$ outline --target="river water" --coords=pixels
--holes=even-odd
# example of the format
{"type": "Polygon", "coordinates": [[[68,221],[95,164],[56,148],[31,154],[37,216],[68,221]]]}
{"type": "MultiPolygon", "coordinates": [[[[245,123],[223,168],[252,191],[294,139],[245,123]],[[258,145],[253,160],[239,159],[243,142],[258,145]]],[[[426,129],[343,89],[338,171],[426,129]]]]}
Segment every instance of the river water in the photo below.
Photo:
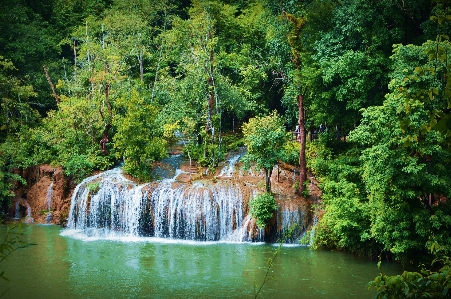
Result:
{"type": "MultiPolygon", "coordinates": [[[[53,225],[30,225],[24,227],[24,241],[37,244],[16,251],[6,260],[0,262],[0,271],[4,271],[9,281],[0,280],[0,294],[5,292],[2,298],[46,298],[50,299],[75,298],[254,298],[254,285],[260,286],[264,279],[269,259],[279,246],[262,243],[233,243],[188,241],[135,237],[131,238],[103,239],[75,238],[69,231],[53,225]]],[[[368,291],[365,285],[380,273],[375,262],[345,253],[324,251],[312,251],[308,247],[288,245],[281,248],[270,271],[273,278],[264,285],[258,298],[374,298],[374,290],[368,291]]],[[[402,269],[398,264],[385,263],[382,270],[389,275],[401,273],[402,269]]],[[[4,236],[6,227],[0,227],[0,238],[4,236]]]]}

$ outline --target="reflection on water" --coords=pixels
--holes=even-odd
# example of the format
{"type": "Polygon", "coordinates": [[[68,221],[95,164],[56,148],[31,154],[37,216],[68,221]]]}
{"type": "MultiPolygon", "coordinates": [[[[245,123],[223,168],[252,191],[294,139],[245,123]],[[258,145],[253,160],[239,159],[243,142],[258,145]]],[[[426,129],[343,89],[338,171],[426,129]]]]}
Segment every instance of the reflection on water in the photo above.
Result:
{"type": "MultiPolygon", "coordinates": [[[[3,298],[217,298],[253,298],[254,285],[259,285],[263,280],[266,270],[267,262],[277,247],[266,244],[235,244],[210,242],[206,243],[199,242],[183,243],[149,238],[124,241],[112,240],[102,240],[86,241],[61,235],[61,227],[32,225],[25,228],[26,241],[37,243],[37,245],[16,251],[9,259],[0,264],[10,282],[1,282],[0,292],[8,289],[3,298]]],[[[265,285],[259,298],[371,298],[375,295],[365,288],[366,283],[379,273],[375,263],[343,253],[318,251],[311,251],[306,247],[292,246],[282,248],[270,273],[274,278],[265,285]]],[[[394,274],[401,271],[400,265],[386,264],[384,270],[388,274],[394,274]]],[[[5,232],[3,227],[0,232],[0,238],[5,232]]]]}

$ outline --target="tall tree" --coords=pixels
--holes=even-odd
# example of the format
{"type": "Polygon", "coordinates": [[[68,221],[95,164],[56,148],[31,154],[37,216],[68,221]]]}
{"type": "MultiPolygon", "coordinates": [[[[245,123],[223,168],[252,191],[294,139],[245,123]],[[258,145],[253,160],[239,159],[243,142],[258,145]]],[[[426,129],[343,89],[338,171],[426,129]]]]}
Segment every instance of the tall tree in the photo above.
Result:
{"type": "Polygon", "coordinates": [[[164,112],[160,114],[160,118],[166,125],[179,124],[173,128],[189,133],[187,137],[193,142],[189,148],[202,165],[215,166],[224,152],[221,137],[225,121],[241,121],[254,113],[267,110],[262,100],[265,94],[260,88],[267,77],[264,59],[260,54],[264,53],[256,44],[265,44],[260,40],[253,39],[256,34],[263,36],[264,25],[254,25],[254,21],[263,22],[264,10],[262,6],[256,4],[241,11],[235,6],[216,1],[194,1],[189,10],[189,18],[185,20],[176,17],[171,25],[171,29],[161,35],[164,45],[163,62],[156,90],[156,98],[164,108],[164,112]]]}
{"type": "MultiPolygon", "coordinates": [[[[447,199],[451,196],[451,190],[448,182],[451,178],[450,166],[451,154],[447,140],[450,132],[432,129],[437,123],[431,115],[441,115],[444,111],[443,98],[435,98],[436,94],[446,93],[446,83],[439,74],[447,68],[445,63],[428,58],[428,52],[436,48],[436,42],[431,41],[419,46],[409,45],[396,47],[393,57],[395,67],[390,85],[391,92],[387,96],[382,106],[370,107],[364,111],[362,123],[351,134],[352,140],[358,141],[365,148],[362,152],[361,159],[363,166],[362,178],[372,207],[372,235],[376,241],[384,245],[384,249],[395,254],[404,261],[412,260],[426,251],[431,242],[435,241],[449,248],[449,231],[441,229],[451,224],[449,217],[445,216],[449,213],[450,205],[447,199]]],[[[448,45],[442,44],[443,49],[451,50],[448,45]]]]}
{"type": "Polygon", "coordinates": [[[0,56],[0,158],[0,202],[2,206],[0,213],[0,218],[6,212],[10,204],[10,200],[14,194],[13,187],[17,181],[25,183],[23,179],[12,170],[15,168],[29,166],[31,160],[26,151],[24,141],[29,137],[26,133],[30,127],[35,126],[39,120],[39,114],[30,105],[31,99],[35,98],[36,94],[32,86],[24,84],[24,82],[13,75],[15,68],[12,62],[0,56]]]}
{"type": "Polygon", "coordinates": [[[8,1],[2,0],[0,4],[2,8],[0,12],[0,55],[9,60],[15,65],[14,75],[21,80],[27,80],[29,85],[32,85],[36,93],[36,97],[33,102],[32,106],[43,113],[50,108],[55,107],[55,102],[51,95],[51,92],[44,74],[43,65],[57,60],[60,50],[58,43],[62,37],[58,31],[55,31],[49,21],[49,16],[52,13],[51,6],[47,3],[41,6],[35,5],[29,1],[22,0],[18,1],[8,1]]]}
{"type": "Polygon", "coordinates": [[[338,135],[344,137],[358,124],[361,118],[360,109],[374,105],[380,105],[384,99],[384,95],[388,92],[389,74],[392,62],[389,58],[392,52],[392,45],[399,43],[412,43],[424,38],[420,25],[428,16],[431,7],[430,0],[405,1],[401,3],[394,1],[358,1],[332,1],[329,28],[324,28],[320,35],[316,35],[316,40],[307,43],[312,49],[312,57],[318,69],[317,75],[317,84],[313,85],[311,102],[315,109],[309,109],[318,122],[327,124],[329,131],[338,128],[338,135]]]}
{"type": "Polygon", "coordinates": [[[302,17],[297,17],[284,11],[283,13],[292,24],[293,28],[288,37],[288,42],[292,50],[293,59],[292,60],[296,70],[293,82],[298,91],[296,96],[298,108],[298,130],[300,146],[299,159],[300,174],[299,183],[299,193],[302,194],[305,189],[305,183],[307,179],[306,157],[305,153],[306,145],[305,116],[304,99],[305,90],[302,84],[301,72],[302,64],[301,54],[303,49],[301,38],[303,29],[307,20],[302,17]]]}

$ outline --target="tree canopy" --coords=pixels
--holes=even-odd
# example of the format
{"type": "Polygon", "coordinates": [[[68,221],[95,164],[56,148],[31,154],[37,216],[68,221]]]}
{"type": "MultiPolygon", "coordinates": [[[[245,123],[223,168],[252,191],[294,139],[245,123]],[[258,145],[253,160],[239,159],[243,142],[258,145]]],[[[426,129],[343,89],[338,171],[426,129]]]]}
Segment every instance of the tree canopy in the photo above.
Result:
{"type": "Polygon", "coordinates": [[[266,190],[269,194],[271,191],[271,186],[270,179],[274,165],[283,158],[284,152],[284,145],[287,139],[287,135],[283,124],[283,120],[275,111],[271,114],[266,116],[251,118],[248,123],[244,124],[242,129],[244,136],[244,143],[248,150],[245,159],[246,163],[254,162],[257,167],[265,170],[265,178],[266,190]]]}

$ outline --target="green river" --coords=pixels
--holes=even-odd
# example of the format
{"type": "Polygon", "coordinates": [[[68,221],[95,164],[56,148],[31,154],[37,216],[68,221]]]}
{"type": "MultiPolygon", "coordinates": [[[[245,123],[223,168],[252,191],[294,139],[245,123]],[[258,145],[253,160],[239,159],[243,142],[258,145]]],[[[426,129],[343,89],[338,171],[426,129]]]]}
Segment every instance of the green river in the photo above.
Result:
{"type": "MultiPolygon", "coordinates": [[[[17,250],[7,259],[0,263],[0,269],[10,281],[0,280],[0,294],[5,292],[1,298],[46,298],[50,299],[77,298],[254,298],[254,285],[260,286],[264,279],[269,259],[278,247],[272,244],[204,242],[193,242],[146,238],[91,239],[71,237],[64,228],[51,225],[30,225],[24,227],[25,240],[36,245],[17,250]]],[[[345,253],[324,251],[314,251],[302,246],[284,246],[276,257],[269,274],[274,277],[264,285],[258,298],[330,298],[334,299],[347,298],[373,298],[375,293],[374,289],[367,291],[366,283],[380,273],[375,262],[345,253]]],[[[383,263],[382,270],[389,275],[401,273],[401,266],[393,263],[383,263]]],[[[0,237],[4,236],[6,227],[2,227],[0,237]]]]}

